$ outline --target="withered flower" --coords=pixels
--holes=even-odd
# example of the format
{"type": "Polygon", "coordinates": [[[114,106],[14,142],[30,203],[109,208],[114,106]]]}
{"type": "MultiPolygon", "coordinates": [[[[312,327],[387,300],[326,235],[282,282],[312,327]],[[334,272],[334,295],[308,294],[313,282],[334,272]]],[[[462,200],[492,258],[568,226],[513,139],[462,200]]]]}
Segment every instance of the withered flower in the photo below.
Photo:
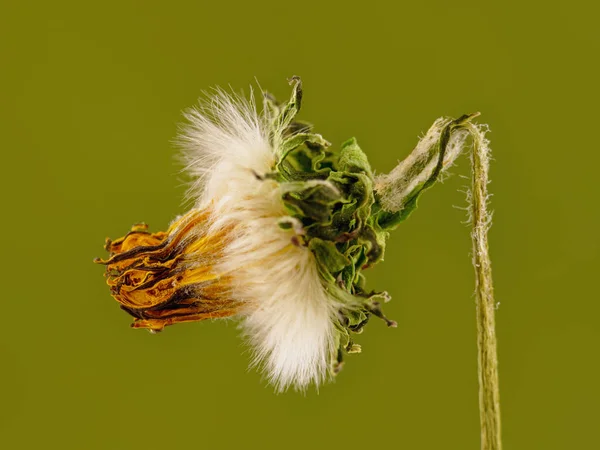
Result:
{"type": "Polygon", "coordinates": [[[411,155],[389,174],[374,178],[367,159],[354,138],[342,144],[340,151],[331,151],[329,142],[311,131],[311,125],[295,120],[303,99],[300,79],[294,76],[292,99],[282,105],[265,93],[263,112],[258,112],[253,101],[219,91],[202,106],[185,113],[189,123],[181,135],[187,171],[193,181],[189,194],[195,204],[188,213],[176,219],[166,232],[150,233],[145,225],[135,225],[125,237],[106,243],[109,259],[96,261],[106,265],[106,277],[112,295],[134,319],[133,326],[156,332],[174,323],[237,316],[254,353],[254,364],[261,366],[278,391],[292,385],[303,390],[311,383],[318,384],[341,369],[343,354],[361,351],[350,336],[361,331],[371,316],[382,318],[389,327],[396,324],[381,313],[380,302],[389,300],[387,293],[369,292],[365,289],[363,270],[382,260],[388,233],[414,210],[418,196],[435,181],[460,153],[465,137],[463,127],[473,116],[464,116],[457,120],[438,119],[411,155]]]}
{"type": "Polygon", "coordinates": [[[134,225],[126,236],[113,242],[107,240],[106,249],[111,255],[110,260],[102,262],[107,264],[106,278],[113,297],[121,303],[121,308],[136,318],[132,325],[136,328],[146,328],[154,332],[160,331],[166,326],[174,323],[232,316],[236,314],[241,305],[231,297],[230,276],[215,273],[214,266],[222,255],[225,232],[208,234],[206,228],[208,213],[193,210],[174,222],[167,232],[149,233],[145,224],[134,225]]]}

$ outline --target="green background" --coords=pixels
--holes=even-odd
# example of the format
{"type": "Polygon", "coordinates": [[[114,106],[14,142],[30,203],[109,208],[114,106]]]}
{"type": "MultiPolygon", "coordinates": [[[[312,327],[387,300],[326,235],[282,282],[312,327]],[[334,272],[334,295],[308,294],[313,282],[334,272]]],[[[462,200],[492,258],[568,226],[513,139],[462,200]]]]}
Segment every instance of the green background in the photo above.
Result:
{"type": "MultiPolygon", "coordinates": [[[[473,280],[465,212],[451,207],[467,203],[459,191],[467,181],[456,176],[425,194],[416,213],[392,235],[385,262],[368,273],[371,287],[388,290],[394,298],[385,311],[400,324],[395,331],[374,320],[358,339],[364,353],[350,356],[337,381],[305,396],[292,392],[277,396],[247,364],[249,357],[234,322],[184,324],[155,335],[129,328],[130,318],[118,309],[93,258],[104,255],[103,238],[122,236],[134,222],[147,221],[153,230],[163,229],[182,208],[185,179],[178,173],[173,142],[182,110],[194,104],[202,91],[216,85],[245,89],[256,80],[280,97],[288,96],[287,76],[302,75],[305,86],[304,117],[335,145],[355,135],[378,172],[388,171],[409,152],[436,117],[478,111],[491,127],[494,225],[490,240],[495,272],[504,442],[506,449],[598,449],[600,378],[597,276],[600,265],[597,138],[599,54],[598,9],[589,2],[375,2],[149,2],[140,0],[111,2],[3,2],[0,11],[0,131],[2,163],[2,325],[0,329],[0,447],[7,449],[162,449],[207,448],[308,449],[346,448],[475,449],[479,446],[473,280]]],[[[469,174],[465,157],[454,173],[469,174]]]]}

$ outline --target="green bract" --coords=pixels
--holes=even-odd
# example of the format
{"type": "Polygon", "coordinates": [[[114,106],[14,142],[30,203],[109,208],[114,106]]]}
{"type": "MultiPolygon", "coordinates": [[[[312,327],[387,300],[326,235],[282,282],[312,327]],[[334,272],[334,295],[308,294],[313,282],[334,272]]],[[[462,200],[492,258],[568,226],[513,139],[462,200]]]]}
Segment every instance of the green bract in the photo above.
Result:
{"type": "Polygon", "coordinates": [[[297,227],[296,244],[308,247],[315,256],[322,282],[332,297],[341,305],[338,312],[338,350],[331,367],[334,373],[339,370],[344,352],[360,352],[360,347],[351,340],[351,333],[360,333],[372,314],[382,319],[390,326],[395,327],[396,323],[386,318],[380,307],[381,301],[390,301],[387,292],[366,292],[363,270],[383,260],[387,238],[392,230],[415,210],[419,196],[437,181],[444,169],[451,165],[461,151],[470,126],[470,121],[479,114],[465,115],[457,119],[445,118],[438,119],[415,151],[390,174],[382,177],[378,192],[375,188],[375,180],[367,157],[353,137],[343,143],[338,151],[330,150],[331,144],[320,135],[312,132],[312,125],[296,120],[302,101],[302,84],[298,76],[289,80],[294,89],[288,103],[280,104],[270,94],[265,94],[265,107],[270,127],[270,142],[278,152],[278,158],[272,173],[264,175],[282,184],[282,198],[291,218],[279,222],[282,228],[297,227]]]}
{"type": "MultiPolygon", "coordinates": [[[[296,242],[309,248],[315,256],[323,283],[330,294],[342,305],[339,310],[338,333],[338,351],[332,363],[333,373],[339,370],[343,353],[360,352],[360,347],[352,342],[351,334],[361,332],[371,315],[381,318],[390,326],[396,326],[395,322],[386,318],[380,309],[380,302],[391,299],[386,292],[366,292],[363,270],[382,260],[389,231],[408,215],[406,209],[392,214],[383,210],[374,189],[374,177],[367,157],[353,137],[343,143],[338,151],[332,151],[329,143],[321,135],[312,133],[312,125],[294,120],[301,107],[302,89],[300,78],[295,77],[291,80],[293,91],[290,102],[279,105],[271,95],[265,94],[265,105],[271,125],[271,143],[279,152],[279,158],[272,173],[266,176],[282,183],[282,199],[292,220],[279,222],[282,228],[292,228],[294,219],[301,224],[300,236],[296,242]]],[[[422,188],[411,200],[413,207],[422,188]]]]}

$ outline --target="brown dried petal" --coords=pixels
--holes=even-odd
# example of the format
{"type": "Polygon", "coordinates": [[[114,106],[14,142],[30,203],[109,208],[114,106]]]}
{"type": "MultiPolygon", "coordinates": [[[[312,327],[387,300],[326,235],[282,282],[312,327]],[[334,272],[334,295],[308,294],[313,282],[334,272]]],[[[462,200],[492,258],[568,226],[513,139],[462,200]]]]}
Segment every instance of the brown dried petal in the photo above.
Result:
{"type": "Polygon", "coordinates": [[[208,211],[193,210],[171,225],[167,232],[149,233],[145,224],[134,225],[127,235],[114,241],[107,240],[105,247],[110,254],[110,259],[95,261],[106,265],[105,275],[113,297],[121,304],[121,308],[134,317],[133,328],[147,328],[153,331],[159,331],[170,324],[233,316],[239,311],[240,304],[230,297],[230,276],[214,272],[214,267],[221,255],[224,243],[230,230],[222,230],[212,235],[208,233],[207,220],[209,216],[208,211]]]}

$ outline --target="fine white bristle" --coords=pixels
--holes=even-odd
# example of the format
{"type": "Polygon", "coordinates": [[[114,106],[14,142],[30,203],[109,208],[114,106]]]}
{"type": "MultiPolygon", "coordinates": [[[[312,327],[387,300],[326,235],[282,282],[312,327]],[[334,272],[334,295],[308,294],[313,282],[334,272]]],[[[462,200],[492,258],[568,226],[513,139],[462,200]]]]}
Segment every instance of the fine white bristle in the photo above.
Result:
{"type": "Polygon", "coordinates": [[[313,255],[308,249],[294,245],[293,238],[298,229],[282,230],[277,223],[287,215],[281,197],[283,186],[272,180],[259,178],[274,169],[277,151],[269,143],[266,119],[257,110],[253,97],[248,100],[219,90],[198,108],[186,112],[188,123],[180,137],[187,171],[194,180],[188,194],[198,208],[211,210],[211,230],[230,229],[222,257],[215,267],[217,273],[230,276],[233,298],[244,303],[242,328],[255,353],[253,363],[262,367],[270,382],[280,391],[292,386],[302,390],[312,383],[317,385],[324,380],[334,349],[334,321],[337,303],[329,296],[321,283],[313,255]]]}

